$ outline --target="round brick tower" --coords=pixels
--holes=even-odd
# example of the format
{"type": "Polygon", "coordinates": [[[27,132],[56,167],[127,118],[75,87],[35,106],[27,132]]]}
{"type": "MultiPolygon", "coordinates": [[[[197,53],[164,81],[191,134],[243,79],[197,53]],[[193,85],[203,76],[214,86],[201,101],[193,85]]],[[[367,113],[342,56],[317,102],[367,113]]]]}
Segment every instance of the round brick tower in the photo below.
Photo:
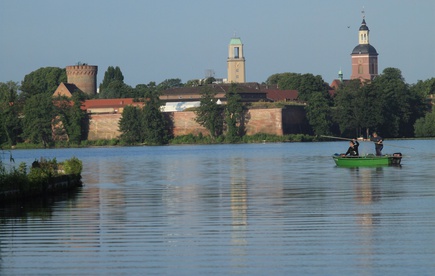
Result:
{"type": "Polygon", "coordinates": [[[78,88],[84,92],[89,95],[95,95],[97,90],[96,91],[97,86],[96,81],[97,76],[98,66],[83,64],[79,64],[81,65],[67,66],[66,65],[67,82],[70,83],[75,84],[78,88]]]}

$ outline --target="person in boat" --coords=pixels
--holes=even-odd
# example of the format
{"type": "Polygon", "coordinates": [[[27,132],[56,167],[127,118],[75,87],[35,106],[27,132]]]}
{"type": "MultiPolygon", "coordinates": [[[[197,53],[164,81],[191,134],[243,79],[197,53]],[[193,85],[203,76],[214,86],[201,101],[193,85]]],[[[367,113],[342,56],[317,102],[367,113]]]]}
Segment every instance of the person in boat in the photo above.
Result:
{"type": "Polygon", "coordinates": [[[376,156],[380,156],[382,155],[383,143],[383,138],[379,136],[378,135],[376,132],[373,132],[373,136],[369,139],[376,144],[375,145],[376,156]]]}
{"type": "Polygon", "coordinates": [[[349,147],[347,151],[343,156],[348,156],[346,155],[355,156],[359,156],[359,152],[358,148],[359,146],[359,142],[355,139],[353,139],[353,140],[349,142],[349,147]]]}

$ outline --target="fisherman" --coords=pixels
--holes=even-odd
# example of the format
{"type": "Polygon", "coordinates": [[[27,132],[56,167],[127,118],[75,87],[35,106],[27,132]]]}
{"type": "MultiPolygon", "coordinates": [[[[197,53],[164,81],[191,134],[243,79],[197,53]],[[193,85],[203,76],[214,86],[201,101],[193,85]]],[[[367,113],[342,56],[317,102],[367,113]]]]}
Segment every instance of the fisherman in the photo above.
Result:
{"type": "Polygon", "coordinates": [[[349,147],[347,151],[343,156],[348,156],[346,155],[355,156],[359,156],[359,150],[358,152],[359,142],[356,140],[358,139],[353,139],[353,140],[349,142],[349,147]]]}
{"type": "Polygon", "coordinates": [[[380,156],[382,155],[383,143],[383,138],[379,136],[378,135],[376,132],[373,132],[373,136],[369,139],[376,144],[375,145],[376,156],[380,156]]]}

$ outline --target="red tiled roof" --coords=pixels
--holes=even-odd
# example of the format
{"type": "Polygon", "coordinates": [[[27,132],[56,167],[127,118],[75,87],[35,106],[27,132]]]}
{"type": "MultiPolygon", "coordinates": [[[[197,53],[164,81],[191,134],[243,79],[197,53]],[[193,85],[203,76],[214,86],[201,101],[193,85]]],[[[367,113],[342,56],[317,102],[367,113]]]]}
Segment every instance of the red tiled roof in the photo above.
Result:
{"type": "Polygon", "coordinates": [[[81,108],[85,110],[89,109],[102,108],[117,108],[124,107],[129,105],[133,105],[135,106],[139,105],[143,105],[143,102],[135,102],[134,103],[133,98],[120,98],[116,99],[96,99],[86,100],[83,104],[81,108]]]}
{"type": "Polygon", "coordinates": [[[264,90],[267,94],[267,98],[272,100],[275,101],[292,101],[297,100],[298,96],[298,91],[296,90],[288,90],[270,89],[266,89],[264,90]]]}

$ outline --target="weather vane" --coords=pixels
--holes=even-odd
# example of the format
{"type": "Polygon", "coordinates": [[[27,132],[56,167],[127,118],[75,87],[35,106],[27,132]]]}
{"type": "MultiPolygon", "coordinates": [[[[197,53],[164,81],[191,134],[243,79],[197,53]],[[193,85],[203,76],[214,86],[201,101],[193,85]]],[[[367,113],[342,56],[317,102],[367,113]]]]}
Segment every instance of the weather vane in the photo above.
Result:
{"type": "Polygon", "coordinates": [[[365,14],[364,5],[363,8],[361,12],[362,14],[363,19],[365,19],[365,14]]]}

